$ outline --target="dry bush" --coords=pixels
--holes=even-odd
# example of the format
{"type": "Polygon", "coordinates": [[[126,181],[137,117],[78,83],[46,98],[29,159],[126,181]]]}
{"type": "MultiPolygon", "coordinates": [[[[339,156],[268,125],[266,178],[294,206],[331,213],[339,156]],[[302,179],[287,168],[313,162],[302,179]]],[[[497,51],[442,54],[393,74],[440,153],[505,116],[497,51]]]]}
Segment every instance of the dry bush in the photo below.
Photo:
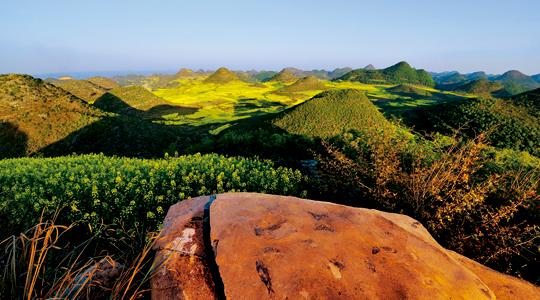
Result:
{"type": "Polygon", "coordinates": [[[355,133],[323,143],[326,153],[318,157],[322,174],[321,186],[325,185],[326,191],[337,197],[348,197],[355,205],[373,207],[394,212],[405,213],[421,221],[441,244],[501,271],[523,277],[534,282],[539,282],[538,266],[540,231],[537,206],[540,199],[538,193],[540,174],[539,168],[515,169],[498,172],[488,171],[486,167],[490,159],[483,154],[486,148],[483,134],[470,141],[460,141],[456,138],[442,147],[436,147],[433,142],[413,140],[409,137],[390,132],[375,131],[355,133]]]}

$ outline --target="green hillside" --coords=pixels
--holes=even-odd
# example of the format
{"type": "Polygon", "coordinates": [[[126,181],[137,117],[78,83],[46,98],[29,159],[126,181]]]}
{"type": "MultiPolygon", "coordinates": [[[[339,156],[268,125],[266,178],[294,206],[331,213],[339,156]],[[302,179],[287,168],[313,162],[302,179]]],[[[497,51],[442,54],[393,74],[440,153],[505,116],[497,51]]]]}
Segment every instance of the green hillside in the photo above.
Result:
{"type": "Polygon", "coordinates": [[[298,77],[289,70],[287,69],[283,69],[283,70],[276,74],[268,80],[277,82],[286,83],[294,82],[294,81],[298,80],[298,77]]]}
{"type": "Polygon", "coordinates": [[[516,70],[512,70],[505,73],[493,79],[495,82],[499,82],[503,84],[505,89],[509,94],[514,95],[527,91],[535,89],[540,87],[540,83],[537,82],[532,78],[516,70]]]}
{"type": "Polygon", "coordinates": [[[182,68],[175,74],[175,78],[182,78],[195,76],[197,75],[193,70],[185,68],[182,68]]]}
{"type": "Polygon", "coordinates": [[[84,127],[105,116],[103,112],[93,108],[80,99],[58,87],[27,75],[13,75],[0,75],[0,131],[0,140],[0,157],[13,156],[24,156],[36,153],[42,148],[63,139],[71,133],[84,127]],[[15,144],[17,150],[10,149],[10,144],[15,144]]]}
{"type": "Polygon", "coordinates": [[[540,121],[540,89],[536,89],[531,91],[525,92],[511,97],[512,103],[527,110],[528,114],[535,116],[540,121]]]}
{"type": "Polygon", "coordinates": [[[406,84],[401,84],[387,89],[388,92],[395,94],[411,97],[429,97],[433,95],[430,91],[418,88],[414,86],[406,84]]]}
{"type": "Polygon", "coordinates": [[[91,82],[87,80],[66,79],[64,80],[50,80],[50,84],[51,83],[58,87],[89,103],[93,103],[96,99],[103,95],[107,90],[107,89],[97,84],[91,82]]]}
{"type": "Polygon", "coordinates": [[[339,78],[341,80],[356,81],[369,84],[378,83],[382,83],[399,84],[404,83],[425,85],[431,87],[436,85],[429,73],[424,70],[417,70],[413,68],[406,62],[401,62],[384,69],[376,70],[362,69],[358,69],[350,72],[339,78]]]}
{"type": "Polygon", "coordinates": [[[103,77],[97,76],[95,77],[91,77],[87,79],[87,81],[108,90],[120,87],[120,85],[115,81],[111,79],[103,77]]]}
{"type": "Polygon", "coordinates": [[[324,92],[303,103],[283,112],[272,121],[272,124],[292,134],[305,135],[311,137],[328,137],[342,133],[349,130],[362,130],[370,127],[375,128],[386,128],[391,126],[390,124],[366,96],[364,92],[350,89],[348,90],[334,90],[324,92]]]}
{"type": "Polygon", "coordinates": [[[275,92],[280,93],[290,93],[306,91],[317,90],[323,90],[327,88],[324,83],[320,81],[317,77],[311,75],[306,77],[305,77],[298,80],[292,84],[284,87],[275,92]]]}
{"type": "Polygon", "coordinates": [[[328,76],[330,80],[336,79],[352,71],[353,69],[349,67],[346,67],[342,68],[337,68],[330,72],[329,72],[328,76]]]}
{"type": "Polygon", "coordinates": [[[477,80],[471,81],[461,85],[457,86],[454,90],[466,93],[479,95],[484,96],[489,96],[493,94],[501,95],[505,93],[503,84],[496,82],[489,81],[488,79],[483,78],[477,80]]]}
{"type": "Polygon", "coordinates": [[[38,154],[48,156],[68,155],[74,153],[104,153],[110,155],[116,155],[136,157],[151,157],[162,156],[166,151],[173,152],[189,142],[203,138],[208,129],[163,125],[144,120],[174,111],[178,113],[189,113],[189,108],[158,105],[146,111],[141,111],[122,101],[120,97],[144,109],[158,103],[164,103],[162,99],[150,94],[142,87],[117,88],[106,94],[108,99],[97,101],[97,105],[116,113],[109,113],[89,104],[58,87],[27,75],[0,75],[0,157],[14,157],[38,154]],[[139,98],[142,90],[145,98],[139,98]]]}
{"type": "Polygon", "coordinates": [[[277,74],[277,72],[273,71],[261,71],[257,72],[252,73],[252,77],[256,79],[257,81],[262,82],[270,80],[271,78],[277,74]]]}
{"type": "Polygon", "coordinates": [[[224,84],[232,81],[239,80],[238,76],[234,73],[227,69],[228,68],[221,67],[212,74],[203,82],[208,83],[224,84]]]}

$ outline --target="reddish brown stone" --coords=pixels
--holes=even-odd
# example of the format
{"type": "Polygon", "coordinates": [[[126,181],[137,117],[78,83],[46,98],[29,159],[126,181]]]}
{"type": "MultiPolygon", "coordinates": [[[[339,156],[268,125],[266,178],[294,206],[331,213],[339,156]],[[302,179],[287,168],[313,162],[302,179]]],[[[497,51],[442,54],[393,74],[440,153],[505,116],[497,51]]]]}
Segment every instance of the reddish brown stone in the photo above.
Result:
{"type": "Polygon", "coordinates": [[[216,199],[209,207],[209,233],[203,234],[201,217],[210,198],[204,197],[187,200],[172,207],[167,215],[162,236],[156,245],[158,251],[156,262],[165,262],[152,279],[153,299],[213,299],[221,295],[231,299],[491,299],[499,298],[528,299],[540,298],[538,288],[521,280],[495,272],[441,247],[420,223],[408,216],[288,197],[249,193],[218,194],[216,199]]]}
{"type": "Polygon", "coordinates": [[[171,206],[165,219],[162,231],[154,246],[157,251],[156,257],[154,262],[158,267],[151,281],[152,289],[152,299],[213,299],[215,295],[215,287],[208,266],[203,235],[203,228],[204,208],[211,197],[205,196],[182,201],[175,205],[171,206]]]}
{"type": "Polygon", "coordinates": [[[540,299],[540,289],[532,284],[523,280],[498,272],[452,251],[448,250],[448,252],[466,267],[472,271],[486,284],[487,284],[497,297],[497,299],[510,299],[514,300],[521,299],[540,299]]]}

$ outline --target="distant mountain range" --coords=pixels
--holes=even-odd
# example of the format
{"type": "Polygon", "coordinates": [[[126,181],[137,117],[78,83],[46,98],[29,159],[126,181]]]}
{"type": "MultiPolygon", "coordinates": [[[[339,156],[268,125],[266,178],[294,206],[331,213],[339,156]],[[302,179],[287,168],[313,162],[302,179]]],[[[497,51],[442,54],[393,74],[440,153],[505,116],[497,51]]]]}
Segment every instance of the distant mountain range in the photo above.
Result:
{"type": "MultiPolygon", "coordinates": [[[[497,93],[497,96],[514,95],[540,87],[540,74],[529,76],[516,70],[511,70],[501,74],[488,74],[482,71],[467,73],[461,73],[457,71],[429,72],[412,68],[407,62],[401,62],[390,67],[383,69],[377,69],[371,64],[355,70],[349,67],[337,68],[333,70],[304,70],[292,67],[285,68],[278,72],[270,70],[229,71],[225,74],[221,74],[217,80],[213,78],[209,81],[220,81],[220,77],[226,82],[230,80],[239,80],[247,82],[256,82],[277,81],[285,83],[291,83],[308,76],[312,76],[325,80],[346,80],[357,81],[366,83],[417,84],[435,87],[442,90],[481,93],[497,93]],[[502,85],[494,84],[489,83],[498,83],[502,85]]],[[[119,76],[120,72],[108,72],[113,80],[122,86],[129,85],[142,85],[148,88],[158,88],[169,87],[172,80],[194,76],[210,75],[214,72],[201,70],[180,69],[178,72],[164,73],[141,72],[137,75],[125,75],[119,76]],[[159,80],[147,81],[149,77],[157,78],[159,80]]],[[[78,73],[67,73],[74,78],[88,78],[84,84],[75,80],[60,82],[54,79],[48,78],[48,81],[68,90],[77,96],[88,101],[89,99],[94,100],[102,94],[104,89],[110,89],[115,87],[103,77],[96,76],[100,72],[78,73]],[[69,86],[76,83],[79,90],[75,90],[69,86]],[[93,75],[84,77],[84,74],[93,75]],[[89,79],[94,77],[94,81],[89,79]]],[[[54,78],[66,77],[66,73],[56,73],[54,78]]]]}
{"type": "Polygon", "coordinates": [[[403,61],[384,69],[372,69],[373,66],[370,65],[365,68],[352,71],[337,79],[341,80],[356,81],[371,84],[383,83],[400,84],[404,83],[411,84],[416,84],[428,86],[434,86],[435,83],[431,76],[427,71],[414,69],[406,62],[403,61]]]}
{"type": "Polygon", "coordinates": [[[529,76],[522,73],[516,70],[510,70],[501,75],[489,75],[484,72],[477,72],[465,74],[462,74],[456,71],[437,73],[430,73],[436,83],[436,87],[443,90],[458,91],[465,91],[473,87],[473,90],[481,84],[483,92],[489,90],[494,93],[496,87],[510,95],[515,95],[527,91],[535,89],[540,87],[540,74],[529,76]],[[488,86],[487,82],[498,83],[502,86],[494,85],[488,86]]]}

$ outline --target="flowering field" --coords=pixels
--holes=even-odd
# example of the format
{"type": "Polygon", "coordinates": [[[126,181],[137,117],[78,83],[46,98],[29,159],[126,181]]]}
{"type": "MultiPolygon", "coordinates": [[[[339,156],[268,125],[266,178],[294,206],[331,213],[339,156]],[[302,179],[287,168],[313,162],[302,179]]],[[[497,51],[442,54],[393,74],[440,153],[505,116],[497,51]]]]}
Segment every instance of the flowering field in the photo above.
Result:
{"type": "Polygon", "coordinates": [[[151,230],[157,228],[162,221],[170,205],[189,197],[225,192],[248,191],[276,194],[301,195],[302,176],[299,171],[281,167],[275,167],[272,162],[238,157],[230,158],[214,154],[206,155],[195,154],[188,156],[151,160],[121,158],[98,155],[89,155],[52,158],[33,158],[9,159],[0,161],[0,216],[1,236],[5,236],[29,227],[38,222],[42,210],[48,218],[60,209],[58,222],[63,223],[83,222],[95,227],[101,223],[124,226],[128,228],[139,227],[151,230]]]}

